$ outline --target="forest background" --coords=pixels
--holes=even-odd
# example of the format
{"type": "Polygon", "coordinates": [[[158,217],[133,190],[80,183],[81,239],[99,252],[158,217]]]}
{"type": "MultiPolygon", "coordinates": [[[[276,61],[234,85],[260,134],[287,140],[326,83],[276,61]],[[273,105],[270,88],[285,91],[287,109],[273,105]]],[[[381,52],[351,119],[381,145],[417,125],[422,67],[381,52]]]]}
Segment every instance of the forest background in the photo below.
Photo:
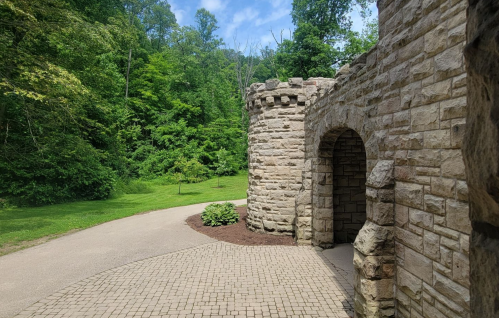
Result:
{"type": "Polygon", "coordinates": [[[377,42],[377,21],[366,21],[365,32],[351,32],[352,22],[347,15],[355,4],[365,15],[372,0],[294,0],[291,14],[295,28],[291,39],[283,39],[275,33],[276,49],[230,38],[231,46],[214,33],[218,27],[216,17],[203,7],[196,12],[195,26],[179,26],[167,0],[0,0],[0,207],[10,205],[42,205],[81,200],[104,199],[134,179],[161,179],[164,183],[197,182],[215,175],[231,175],[247,167],[247,115],[244,109],[245,88],[252,83],[274,78],[285,80],[290,77],[334,76],[336,69],[372,47],[377,42]]]}

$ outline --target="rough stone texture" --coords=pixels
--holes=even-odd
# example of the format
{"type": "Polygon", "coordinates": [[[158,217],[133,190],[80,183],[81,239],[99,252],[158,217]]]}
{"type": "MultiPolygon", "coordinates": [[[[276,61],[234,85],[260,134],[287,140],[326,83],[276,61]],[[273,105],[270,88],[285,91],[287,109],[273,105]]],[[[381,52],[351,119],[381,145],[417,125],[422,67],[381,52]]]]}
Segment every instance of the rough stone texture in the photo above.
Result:
{"type": "MultiPolygon", "coordinates": [[[[281,83],[277,80],[268,80],[265,84],[259,83],[252,84],[248,92],[247,108],[250,117],[249,140],[249,177],[248,202],[248,225],[250,229],[259,232],[290,235],[294,234],[296,230],[296,223],[306,223],[310,228],[310,210],[295,214],[295,201],[299,194],[299,190],[303,187],[302,172],[307,170],[304,161],[305,140],[304,121],[305,108],[319,92],[332,83],[331,79],[311,79],[305,83],[302,78],[292,78],[286,83],[281,83]]],[[[311,230],[302,230],[297,241],[310,241],[311,230]]],[[[300,203],[307,204],[309,199],[302,196],[300,203]]]]}
{"type": "MultiPolygon", "coordinates": [[[[498,85],[497,77],[483,74],[498,69],[497,48],[498,38],[491,28],[488,42],[479,41],[468,50],[478,50],[485,44],[484,59],[491,63],[488,67],[475,60],[481,78],[476,81],[477,97],[485,98],[481,115],[476,116],[476,125],[494,132],[481,134],[475,127],[471,138],[465,137],[467,108],[467,77],[464,60],[467,0],[409,0],[405,1],[379,0],[378,4],[380,39],[376,47],[339,71],[335,79],[310,79],[303,82],[303,88],[289,82],[285,93],[296,98],[297,107],[303,106],[303,144],[303,157],[298,159],[302,166],[300,184],[294,204],[283,206],[259,203],[275,202],[252,185],[274,183],[279,179],[261,178],[260,169],[254,156],[257,139],[264,133],[253,130],[265,121],[263,117],[250,123],[250,180],[249,201],[254,207],[256,219],[276,222],[273,215],[294,206],[293,229],[287,233],[294,234],[299,243],[327,247],[334,247],[336,223],[342,208],[334,203],[334,193],[349,190],[341,185],[341,170],[334,165],[341,153],[341,134],[354,131],[363,142],[366,156],[366,223],[355,240],[355,309],[357,317],[470,317],[469,274],[468,270],[471,227],[468,198],[480,193],[491,226],[499,226],[499,195],[497,126],[493,124],[499,122],[499,111],[490,108],[499,91],[486,90],[487,85],[498,85]],[[485,163],[481,168],[466,171],[460,147],[470,139],[475,146],[482,137],[494,146],[485,146],[470,152],[470,161],[485,163]],[[386,264],[391,275],[381,278],[378,270],[368,270],[375,265],[363,265],[367,257],[378,257],[384,260],[368,264],[386,264]],[[466,180],[471,175],[476,181],[481,192],[468,192],[466,180]]],[[[248,99],[250,114],[266,112],[274,106],[262,106],[270,96],[277,98],[276,89],[266,90],[264,84],[253,84],[259,88],[248,99]]],[[[477,259],[492,261],[490,237],[481,237],[481,244],[490,250],[481,249],[477,259]]],[[[474,0],[478,12],[490,14],[490,21],[497,23],[498,19],[480,0],[474,0]]],[[[256,150],[259,160],[264,163],[267,158],[263,150],[256,150]]],[[[287,160],[281,160],[276,164],[285,168],[287,160]]],[[[498,274],[496,268],[489,273],[498,274]]]]}
{"type": "MultiPolygon", "coordinates": [[[[477,0],[469,2],[467,30],[467,44],[465,52],[468,76],[467,81],[469,111],[467,115],[467,124],[464,140],[463,150],[469,187],[470,213],[472,224],[472,236],[470,250],[471,310],[473,317],[499,317],[499,311],[499,163],[499,6],[499,2],[495,0],[477,0]]],[[[457,281],[467,285],[467,272],[461,270],[463,266],[467,266],[468,260],[454,256],[453,262],[457,268],[453,270],[453,278],[457,281]]]]}

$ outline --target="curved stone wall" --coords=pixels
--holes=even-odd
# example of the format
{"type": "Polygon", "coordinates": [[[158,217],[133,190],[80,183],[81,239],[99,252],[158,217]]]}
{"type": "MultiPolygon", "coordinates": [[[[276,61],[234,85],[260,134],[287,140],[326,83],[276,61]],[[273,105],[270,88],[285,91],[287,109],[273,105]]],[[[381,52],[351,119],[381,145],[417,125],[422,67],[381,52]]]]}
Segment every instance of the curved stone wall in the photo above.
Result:
{"type": "Polygon", "coordinates": [[[304,168],[304,152],[305,148],[304,121],[305,108],[309,106],[311,102],[331,80],[319,79],[313,79],[306,81],[300,78],[292,78],[287,82],[282,83],[277,80],[270,80],[265,83],[258,83],[252,84],[248,91],[247,108],[250,120],[248,137],[249,141],[248,157],[249,163],[248,214],[248,226],[252,231],[283,235],[293,235],[295,231],[295,199],[302,185],[302,172],[304,168]]]}

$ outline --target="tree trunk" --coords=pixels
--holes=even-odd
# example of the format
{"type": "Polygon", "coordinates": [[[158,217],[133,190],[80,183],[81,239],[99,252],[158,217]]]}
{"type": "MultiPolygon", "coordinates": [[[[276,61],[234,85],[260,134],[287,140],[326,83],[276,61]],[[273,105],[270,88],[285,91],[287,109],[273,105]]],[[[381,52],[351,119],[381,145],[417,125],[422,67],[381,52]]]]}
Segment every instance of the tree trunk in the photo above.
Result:
{"type": "Polygon", "coordinates": [[[129,50],[129,55],[127,71],[126,80],[126,92],[125,97],[127,101],[128,99],[129,81],[129,76],[131,63],[132,53],[132,49],[129,50]]]}

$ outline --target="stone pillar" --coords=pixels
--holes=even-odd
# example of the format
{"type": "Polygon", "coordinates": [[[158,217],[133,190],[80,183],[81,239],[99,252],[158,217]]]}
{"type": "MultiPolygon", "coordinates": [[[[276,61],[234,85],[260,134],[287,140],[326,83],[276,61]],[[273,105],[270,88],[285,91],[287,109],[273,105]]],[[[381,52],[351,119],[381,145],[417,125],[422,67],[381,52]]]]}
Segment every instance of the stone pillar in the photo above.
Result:
{"type": "Polygon", "coordinates": [[[302,173],[304,166],[304,117],[307,98],[306,93],[306,85],[301,78],[292,78],[287,82],[281,82],[277,80],[268,80],[265,84],[259,83],[252,84],[249,89],[246,107],[250,118],[248,138],[249,183],[248,194],[248,228],[254,231],[282,235],[293,235],[295,230],[295,200],[302,186],[302,173]]]}
{"type": "Polygon", "coordinates": [[[472,317],[499,317],[499,160],[499,2],[495,0],[475,0],[469,2],[467,26],[467,40],[468,44],[465,50],[465,56],[467,64],[468,104],[467,123],[463,149],[466,168],[467,183],[469,188],[470,216],[472,223],[472,231],[470,249],[470,279],[471,283],[470,292],[472,317]]]}
{"type": "Polygon", "coordinates": [[[395,250],[394,245],[394,162],[389,160],[380,160],[372,171],[366,183],[367,222],[360,231],[354,243],[354,264],[355,272],[354,284],[355,294],[354,298],[355,314],[356,318],[385,317],[395,317],[394,304],[395,250]]]}

